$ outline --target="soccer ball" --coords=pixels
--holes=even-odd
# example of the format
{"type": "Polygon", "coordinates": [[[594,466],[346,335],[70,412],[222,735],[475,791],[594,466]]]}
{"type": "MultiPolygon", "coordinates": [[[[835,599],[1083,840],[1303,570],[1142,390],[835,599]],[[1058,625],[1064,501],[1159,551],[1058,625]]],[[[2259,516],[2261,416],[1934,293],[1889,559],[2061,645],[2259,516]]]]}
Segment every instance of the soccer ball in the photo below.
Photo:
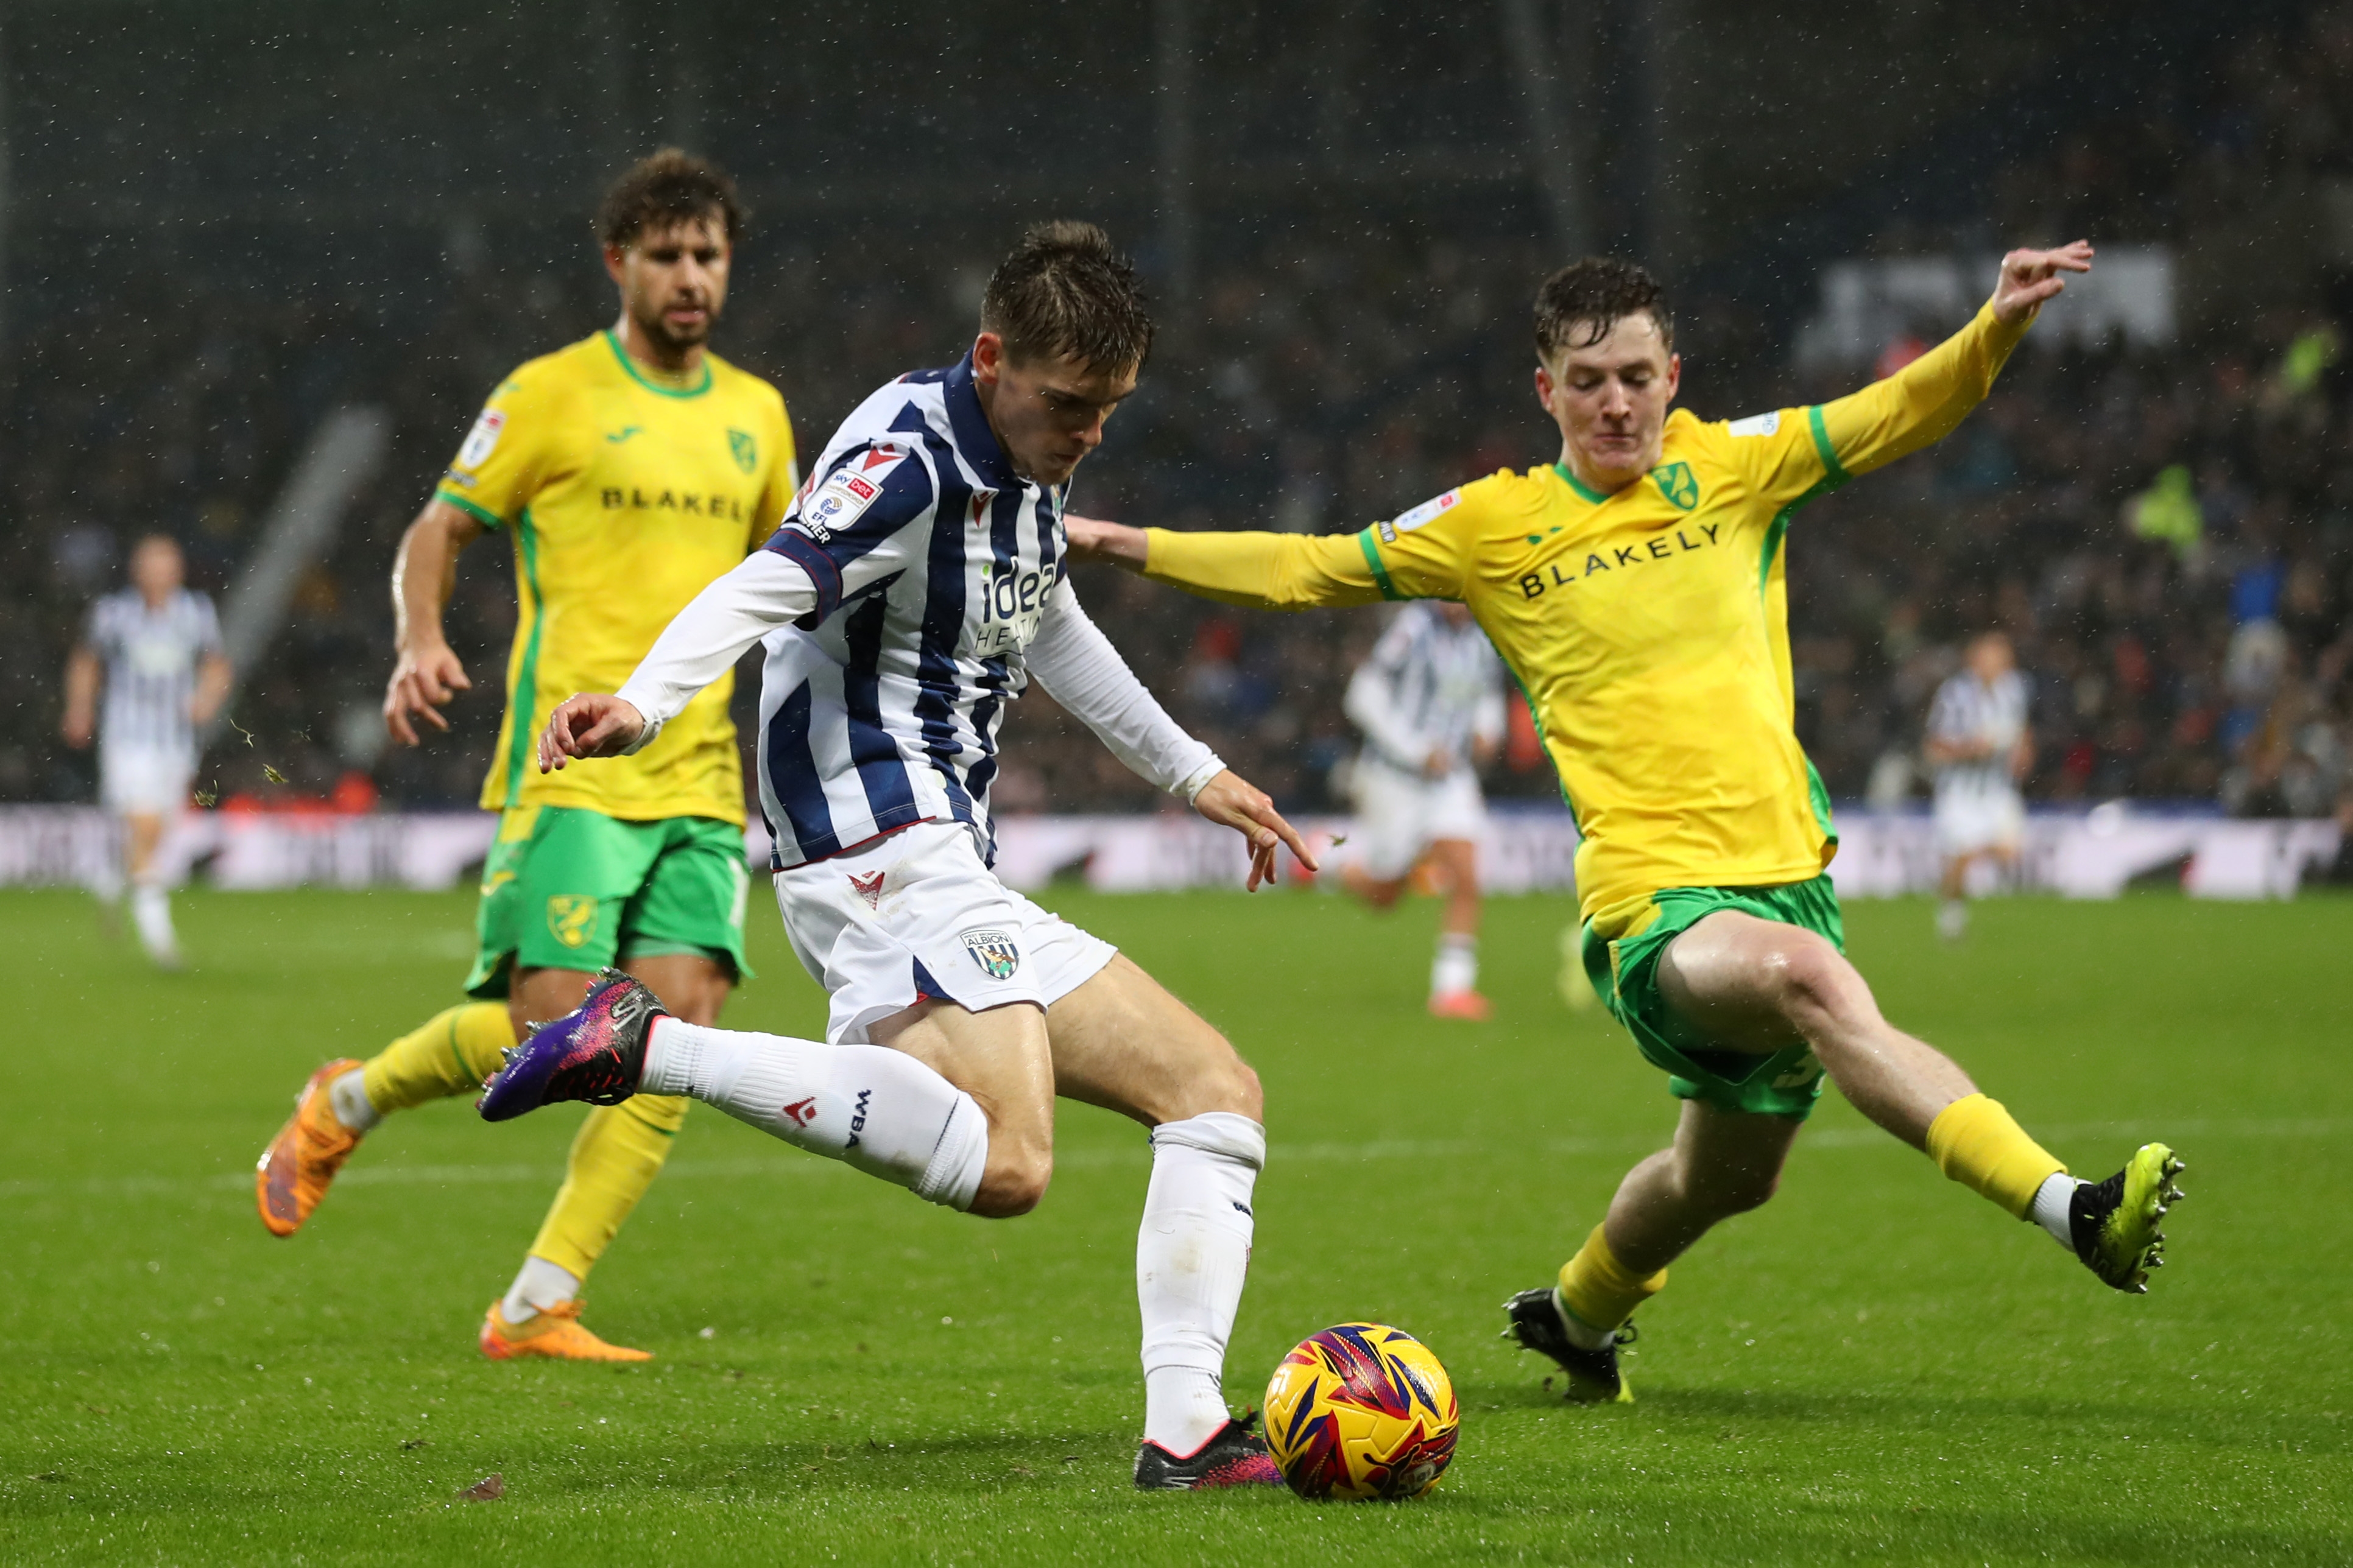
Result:
{"type": "Polygon", "coordinates": [[[1400,1499],[1420,1496],[1434,1487],[1453,1455],[1460,1421],[1457,1401],[1445,1369],[1428,1347],[1402,1331],[1378,1323],[1336,1325],[1303,1342],[1283,1359],[1269,1385],[1265,1405],[1266,1435],[1271,1452],[1292,1489],[1303,1498],[1400,1499]]]}

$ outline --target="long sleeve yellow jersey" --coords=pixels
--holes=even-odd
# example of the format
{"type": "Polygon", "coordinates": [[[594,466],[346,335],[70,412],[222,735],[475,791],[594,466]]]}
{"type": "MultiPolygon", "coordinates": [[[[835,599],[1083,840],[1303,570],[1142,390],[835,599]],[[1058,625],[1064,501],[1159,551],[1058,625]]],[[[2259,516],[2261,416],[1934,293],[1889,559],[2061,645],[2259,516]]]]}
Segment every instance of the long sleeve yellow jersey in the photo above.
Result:
{"type": "Polygon", "coordinates": [[[491,809],[529,805],[578,806],[632,822],[692,816],[742,824],[745,815],[735,731],[729,716],[732,672],[707,688],[639,754],[542,775],[532,759],[535,736],[554,706],[575,692],[617,690],[670,622],[705,585],[732,569],[776,530],[797,486],[795,448],[785,404],[774,386],[707,353],[700,380],[676,386],[650,377],[608,330],[521,366],[494,393],[435,493],[512,539],[520,612],[507,670],[507,708],[480,804],[491,809]]]}
{"type": "Polygon", "coordinates": [[[1678,409],[1666,421],[1661,461],[1643,479],[1609,495],[1588,489],[1561,466],[1480,479],[1356,534],[1184,533],[1150,530],[1146,576],[1229,603],[1285,609],[1428,597],[1463,601],[1520,682],[1584,839],[1576,865],[1585,916],[1676,886],[1776,886],[1819,876],[1837,847],[1826,795],[1795,735],[1783,546],[1789,518],[1804,501],[1947,435],[1982,397],[2025,329],[2002,325],[1988,308],[1956,335],[1896,374],[1834,402],[1713,424],[1678,409]]]}

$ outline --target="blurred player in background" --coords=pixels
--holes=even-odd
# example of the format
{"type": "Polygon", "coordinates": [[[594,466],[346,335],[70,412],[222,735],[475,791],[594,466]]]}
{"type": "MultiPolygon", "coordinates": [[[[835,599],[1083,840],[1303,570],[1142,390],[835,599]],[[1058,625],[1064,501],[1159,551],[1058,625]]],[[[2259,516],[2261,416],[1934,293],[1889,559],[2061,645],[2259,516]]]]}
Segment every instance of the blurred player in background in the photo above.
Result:
{"type": "Polygon", "coordinates": [[[1556,1283],[1521,1292],[1506,1302],[1507,1333],[1558,1362],[1578,1400],[1625,1399],[1616,1349],[1634,1310],[1665,1284],[1667,1267],[1718,1222],[1767,1202],[1827,1072],[1862,1113],[2017,1218],[2036,1223],[2113,1288],[2144,1289],[2178,1164],[2164,1144],[2147,1144],[2106,1182],[2078,1183],[1947,1057],[1889,1025],[1843,950],[1841,916],[1827,869],[1837,842],[1824,791],[1795,735],[1784,549],[1790,516],[1810,498],[1940,439],[1982,399],[2043,302],[2092,264],[2089,245],[2005,256],[1991,299],[1961,331],[1889,378],[1837,401],[1715,424],[1670,407],[1680,384],[1672,316],[1657,280],[1631,263],[1588,258],[1546,279],[1536,298],[1537,395],[1561,434],[1559,462],[1521,476],[1505,469],[1356,535],[1180,533],[1071,519],[1072,548],[1227,602],[1290,608],[1421,596],[1465,601],[1528,693],[1584,837],[1577,860],[1587,974],[1683,1104],[1672,1145],[1636,1165],[1556,1283]]]}
{"type": "Polygon", "coordinates": [[[1979,634],[1968,646],[1964,668],[1944,681],[1935,696],[1927,724],[1925,756],[1936,773],[1934,814],[1937,843],[1945,861],[1936,925],[1942,938],[1957,942],[1968,927],[1967,885],[1969,869],[1978,859],[1990,859],[2006,873],[2014,868],[2023,831],[2024,809],[2018,784],[2031,769],[2033,754],[2026,681],[2015,668],[2011,642],[2002,633],[1979,634]]]}
{"type": "Polygon", "coordinates": [[[185,587],[185,559],[178,543],[165,534],[142,538],[130,559],[131,586],[93,605],[85,636],[68,661],[63,736],[77,750],[97,741],[101,805],[122,819],[123,845],[121,872],[109,868],[95,890],[110,910],[120,900],[127,875],[134,930],[148,957],[161,968],[178,969],[182,960],[156,852],[169,822],[185,806],[199,759],[198,733],[221,708],[232,680],[211,600],[185,587]]]}
{"type": "Polygon", "coordinates": [[[1431,971],[1428,1010],[1436,1016],[1484,1021],[1491,1005],[1477,990],[1480,903],[1477,855],[1486,819],[1477,772],[1493,762],[1504,736],[1502,665],[1465,606],[1446,601],[1405,605],[1352,678],[1344,700],[1345,713],[1366,737],[1350,782],[1357,812],[1354,836],[1357,854],[1342,868],[1346,889],[1379,910],[1392,907],[1426,854],[1448,897],[1431,971]]]}
{"type": "MultiPolygon", "coordinates": [[[[545,777],[529,764],[540,724],[565,694],[625,679],[671,616],[775,531],[797,482],[786,405],[775,388],[704,349],[723,304],[740,217],[732,182],[709,163],[667,149],[629,170],[607,194],[598,219],[604,262],[622,299],[616,326],[522,366],[498,387],[402,546],[393,573],[399,655],[384,706],[390,734],[414,746],[417,719],[446,731],[440,708],[472,685],[441,630],[459,551],[490,531],[511,535],[521,603],[498,748],[480,803],[502,814],[480,888],[478,958],[464,987],[476,1001],[442,1012],[366,1062],[333,1060],[313,1074],[257,1172],[257,1198],[267,1227],[287,1237],[304,1222],[360,1138],[388,1112],[478,1090],[533,1021],[576,1008],[595,972],[615,963],[646,980],[677,1016],[709,1024],[744,973],[744,796],[728,673],[720,675],[643,752],[607,767],[545,777]]],[[[566,1179],[512,1288],[489,1308],[478,1342],[485,1355],[638,1361],[645,1353],[606,1343],[578,1322],[580,1285],[665,1161],[688,1103],[679,1097],[644,1097],[589,1114],[572,1147],[566,1179]]]]}
{"type": "Polygon", "coordinates": [[[1037,225],[987,281],[976,337],[960,363],[903,375],[870,395],[829,439],[790,516],[766,546],[688,605],[617,694],[584,692],[556,709],[540,745],[543,768],[659,745],[683,709],[755,641],[765,641],[760,763],[763,813],[776,830],[775,894],[796,954],[832,998],[825,1041],[709,1028],[670,1018],[635,981],[612,975],[576,1014],[537,1033],[484,1094],[482,1114],[501,1121],[554,1100],[690,1093],[778,1138],[908,1188],[925,1200],[990,1218],[1019,1215],[1039,1204],[1052,1175],[1057,1096],[1116,1110],[1150,1128],[1152,1164],[1134,1256],[1145,1399],[1134,1484],[1154,1491],[1282,1483],[1263,1438],[1226,1409],[1220,1380],[1254,1237],[1254,1186],[1266,1150],[1259,1080],[1224,1037],[1109,944],[1053,916],[997,878],[989,799],[1005,708],[1035,679],[1136,773],[1250,842],[1250,887],[1272,879],[1278,841],[1313,861],[1271,803],[1170,719],[1083,610],[1067,572],[1061,521],[1068,483],[1141,374],[1154,333],[1132,268],[1092,224],[1037,225]]]}

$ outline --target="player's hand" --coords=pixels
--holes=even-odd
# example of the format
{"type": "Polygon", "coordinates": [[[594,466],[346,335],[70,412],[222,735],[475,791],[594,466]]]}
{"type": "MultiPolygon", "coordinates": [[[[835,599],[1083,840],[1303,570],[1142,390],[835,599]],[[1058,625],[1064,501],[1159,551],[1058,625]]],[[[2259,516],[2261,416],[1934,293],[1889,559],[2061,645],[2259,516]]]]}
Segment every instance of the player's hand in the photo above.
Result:
{"type": "Polygon", "coordinates": [[[2042,304],[2063,291],[2065,281],[2063,273],[2086,273],[2091,270],[2094,248],[2087,241],[2080,240],[2052,250],[2015,250],[2004,256],[1991,303],[1996,317],[2007,325],[2015,326],[2033,319],[2042,304]]]}
{"type": "Polygon", "coordinates": [[[1070,558],[1081,562],[1106,562],[1134,571],[1141,571],[1146,561],[1148,543],[1144,529],[1066,513],[1063,519],[1070,558]]]}
{"type": "Polygon", "coordinates": [[[646,729],[646,720],[635,706],[612,694],[584,693],[571,697],[555,708],[538,742],[538,763],[542,773],[565,768],[568,759],[618,756],[626,753],[646,729]]]}
{"type": "Polygon", "coordinates": [[[94,720],[91,713],[83,711],[69,711],[64,718],[61,729],[63,738],[70,748],[79,750],[90,745],[94,733],[94,720]]]}
{"type": "Polygon", "coordinates": [[[400,743],[413,747],[421,743],[411,719],[417,716],[446,733],[450,726],[438,710],[448,703],[459,690],[470,690],[470,682],[456,655],[446,643],[435,643],[422,647],[403,650],[388,682],[383,712],[389,735],[400,743]]]}
{"type": "Polygon", "coordinates": [[[1440,781],[1449,776],[1453,770],[1453,757],[1445,748],[1433,747],[1424,760],[1422,770],[1426,777],[1432,781],[1440,781]]]}
{"type": "Polygon", "coordinates": [[[1320,868],[1297,831],[1277,812],[1271,797],[1229,769],[1219,773],[1194,796],[1193,806],[1206,820],[1240,830],[1250,843],[1251,860],[1247,888],[1250,891],[1277,881],[1276,858],[1278,848],[1286,844],[1301,865],[1312,872],[1320,868]]]}

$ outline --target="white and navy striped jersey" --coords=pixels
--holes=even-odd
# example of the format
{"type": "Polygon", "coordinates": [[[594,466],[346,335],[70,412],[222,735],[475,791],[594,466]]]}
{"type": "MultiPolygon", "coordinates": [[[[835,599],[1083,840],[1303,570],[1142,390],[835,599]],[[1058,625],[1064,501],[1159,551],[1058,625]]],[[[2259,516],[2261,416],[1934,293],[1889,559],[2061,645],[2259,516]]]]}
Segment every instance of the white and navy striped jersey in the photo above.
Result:
{"type": "Polygon", "coordinates": [[[90,609],[85,641],[101,661],[105,671],[99,740],[108,749],[145,750],[194,756],[197,746],[191,712],[201,662],[222,650],[217,617],[209,598],[191,591],[178,591],[160,607],[152,609],[134,587],[99,599],[90,609]]]}
{"type": "Polygon", "coordinates": [[[1472,740],[1500,744],[1504,725],[1504,669],[1485,635],[1475,624],[1451,625],[1435,604],[1418,602],[1404,605],[1351,679],[1343,707],[1365,737],[1366,754],[1400,770],[1420,775],[1431,752],[1444,752],[1457,770],[1467,763],[1472,740]]]}
{"type": "Polygon", "coordinates": [[[814,626],[782,629],[766,638],[759,737],[761,800],[784,864],[821,858],[915,821],[949,818],[974,825],[988,842],[987,795],[997,772],[997,738],[1007,702],[1027,686],[1023,650],[1034,637],[1063,573],[1062,494],[1016,477],[987,425],[967,361],[947,370],[913,373],[872,393],[833,434],[767,549],[803,567],[818,589],[814,626]]]}
{"type": "Polygon", "coordinates": [[[776,869],[822,858],[915,822],[948,819],[967,824],[986,857],[994,853],[987,797],[997,771],[997,731],[1007,705],[1034,678],[1140,776],[1189,799],[1224,770],[1215,752],[1172,721],[1085,614],[1065,574],[1062,494],[1016,476],[986,421],[968,359],[951,369],[911,374],[871,395],[833,435],[771,541],[703,590],[665,629],[617,694],[646,721],[630,749],[640,750],[755,640],[765,645],[757,773],[776,869]]]}
{"type": "Polygon", "coordinates": [[[1938,794],[2001,791],[2015,788],[2010,764],[2013,749],[2026,732],[2029,718],[2029,694],[2025,679],[2016,669],[2006,671],[1989,685],[1966,668],[1945,680],[1932,702],[1927,729],[1929,739],[1950,743],[1985,742],[1993,748],[1989,755],[1978,760],[1947,762],[1936,766],[1938,794]]]}

